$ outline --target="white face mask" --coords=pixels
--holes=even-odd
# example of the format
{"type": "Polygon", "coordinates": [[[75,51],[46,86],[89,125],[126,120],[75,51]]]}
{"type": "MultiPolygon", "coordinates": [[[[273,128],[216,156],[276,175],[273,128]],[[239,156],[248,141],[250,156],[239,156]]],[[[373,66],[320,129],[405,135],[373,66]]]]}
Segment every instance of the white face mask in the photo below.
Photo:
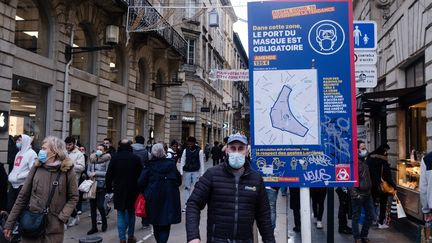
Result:
{"type": "Polygon", "coordinates": [[[367,155],[368,151],[366,150],[360,150],[359,154],[360,158],[365,158],[367,155]]]}
{"type": "Polygon", "coordinates": [[[230,153],[228,159],[229,165],[234,169],[240,169],[245,163],[245,155],[244,155],[240,153],[236,152],[234,153],[230,153]]]}

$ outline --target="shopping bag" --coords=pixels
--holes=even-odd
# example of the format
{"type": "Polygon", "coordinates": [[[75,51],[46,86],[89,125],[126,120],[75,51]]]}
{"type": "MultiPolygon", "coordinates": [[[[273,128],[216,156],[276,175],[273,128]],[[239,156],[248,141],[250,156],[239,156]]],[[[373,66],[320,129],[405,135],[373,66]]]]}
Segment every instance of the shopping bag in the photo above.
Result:
{"type": "Polygon", "coordinates": [[[83,194],[83,198],[86,199],[95,199],[96,197],[97,187],[97,183],[98,185],[97,181],[93,181],[93,182],[88,192],[86,192],[83,194]]]}
{"type": "Polygon", "coordinates": [[[405,218],[406,216],[406,214],[401,203],[399,199],[397,199],[397,214],[398,218],[405,218]]]}
{"type": "Polygon", "coordinates": [[[90,190],[91,186],[94,182],[93,180],[84,180],[79,186],[78,190],[82,192],[88,192],[90,190]]]}
{"type": "Polygon", "coordinates": [[[146,211],[146,201],[142,193],[140,193],[137,198],[134,205],[135,209],[135,213],[137,217],[145,218],[147,216],[146,211]]]}

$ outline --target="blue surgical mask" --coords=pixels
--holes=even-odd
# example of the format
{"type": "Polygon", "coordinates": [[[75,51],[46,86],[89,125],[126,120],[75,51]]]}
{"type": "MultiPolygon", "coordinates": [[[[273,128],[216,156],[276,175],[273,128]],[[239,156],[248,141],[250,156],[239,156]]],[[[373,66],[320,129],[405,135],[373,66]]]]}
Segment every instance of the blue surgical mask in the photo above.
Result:
{"type": "Polygon", "coordinates": [[[16,143],[16,146],[18,150],[21,150],[22,146],[22,143],[16,143]]]}
{"type": "Polygon", "coordinates": [[[48,160],[48,156],[46,151],[44,150],[40,150],[38,154],[38,158],[41,163],[43,164],[48,160]]]}
{"type": "Polygon", "coordinates": [[[96,152],[96,156],[99,157],[102,155],[102,151],[101,150],[97,150],[96,152]]]}
{"type": "Polygon", "coordinates": [[[230,153],[228,159],[229,165],[234,169],[240,169],[245,163],[245,155],[244,155],[240,153],[236,152],[234,153],[230,153]]]}

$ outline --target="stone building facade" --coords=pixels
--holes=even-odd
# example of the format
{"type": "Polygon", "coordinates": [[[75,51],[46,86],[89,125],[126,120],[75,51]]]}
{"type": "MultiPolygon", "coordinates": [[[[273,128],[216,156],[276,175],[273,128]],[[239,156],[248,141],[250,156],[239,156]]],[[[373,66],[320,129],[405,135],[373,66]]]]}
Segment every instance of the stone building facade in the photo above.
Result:
{"type": "Polygon", "coordinates": [[[395,172],[395,179],[398,186],[398,195],[402,200],[407,212],[416,217],[421,218],[421,212],[419,208],[418,191],[419,168],[418,163],[424,153],[432,151],[432,31],[430,27],[432,23],[432,1],[402,0],[354,0],[354,20],[375,20],[378,28],[378,61],[377,65],[378,73],[378,84],[374,89],[359,90],[358,101],[358,109],[359,125],[366,129],[370,151],[386,141],[390,147],[389,154],[389,161],[395,172]]]}
{"type": "MultiPolygon", "coordinates": [[[[34,138],[35,146],[39,147],[44,137],[48,135],[63,137],[71,135],[75,136],[81,144],[91,150],[106,137],[112,138],[115,145],[120,138],[131,138],[141,133],[147,140],[168,142],[170,137],[170,119],[173,91],[168,87],[153,88],[153,83],[160,84],[170,83],[186,57],[186,42],[182,35],[155,11],[150,11],[152,18],[143,18],[138,21],[157,21],[164,24],[164,31],[152,31],[126,34],[127,1],[121,0],[107,1],[30,0],[0,0],[0,110],[9,115],[8,129],[0,132],[0,162],[7,162],[8,135],[29,134],[34,138]],[[119,27],[119,42],[113,49],[73,54],[69,66],[65,54],[67,45],[77,48],[105,46],[106,28],[111,25],[119,27]]],[[[148,10],[153,8],[154,1],[136,0],[133,5],[146,5],[148,10]]]]}
{"type": "Polygon", "coordinates": [[[187,54],[186,61],[181,68],[185,75],[185,81],[183,85],[178,87],[172,87],[171,128],[170,138],[184,142],[188,136],[196,137],[200,146],[204,146],[207,142],[211,145],[215,141],[221,141],[232,132],[233,113],[232,108],[232,94],[233,84],[228,82],[219,80],[211,81],[208,76],[212,69],[233,69],[235,64],[235,55],[233,37],[233,24],[237,19],[229,0],[208,1],[176,1],[176,5],[186,9],[179,13],[183,16],[176,18],[182,20],[181,30],[187,43],[187,54]],[[217,11],[219,26],[210,26],[209,11],[217,11]]]}

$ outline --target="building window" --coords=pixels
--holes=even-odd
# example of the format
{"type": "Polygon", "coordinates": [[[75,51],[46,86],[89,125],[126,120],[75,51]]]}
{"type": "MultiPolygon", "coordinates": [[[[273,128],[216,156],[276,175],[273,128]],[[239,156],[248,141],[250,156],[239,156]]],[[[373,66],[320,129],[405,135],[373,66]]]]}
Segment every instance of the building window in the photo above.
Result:
{"type": "Polygon", "coordinates": [[[14,41],[17,46],[30,51],[44,56],[48,56],[49,52],[49,39],[50,27],[48,19],[48,14],[44,11],[42,6],[37,1],[31,0],[19,0],[17,6],[15,18],[16,22],[15,29],[15,39],[14,41]]]}
{"type": "Polygon", "coordinates": [[[113,143],[113,144],[117,144],[118,141],[120,141],[122,134],[121,132],[122,128],[122,105],[111,102],[109,102],[108,109],[108,120],[107,137],[112,139],[113,143]]]}
{"type": "MultiPolygon", "coordinates": [[[[94,66],[95,52],[84,52],[82,53],[76,53],[72,55],[73,60],[71,65],[76,68],[90,73],[94,73],[94,66]]],[[[94,38],[92,38],[92,31],[90,31],[90,27],[83,24],[79,24],[76,28],[74,35],[73,47],[89,47],[94,46],[94,38]]]]}
{"type": "Polygon", "coordinates": [[[406,76],[406,87],[408,88],[413,87],[417,87],[422,85],[425,84],[424,65],[424,57],[423,57],[416,61],[406,68],[405,72],[406,76]]]}
{"type": "Polygon", "coordinates": [[[146,93],[147,89],[148,91],[149,81],[150,83],[149,67],[146,61],[142,58],[141,58],[138,63],[138,71],[139,73],[137,79],[136,87],[136,91],[143,93],[146,93]]]}
{"type": "Polygon", "coordinates": [[[110,52],[109,71],[109,79],[113,82],[122,85],[124,84],[123,79],[124,81],[124,69],[125,71],[124,64],[124,60],[123,53],[120,47],[116,47],[113,51],[110,52]]]}
{"type": "MultiPolygon", "coordinates": [[[[165,98],[165,88],[163,87],[157,87],[155,90],[155,96],[157,99],[164,100],[165,98]]],[[[156,83],[159,84],[163,84],[164,82],[165,77],[162,71],[160,70],[158,70],[156,78],[156,83]]]]}
{"type": "Polygon", "coordinates": [[[423,101],[414,105],[409,106],[407,112],[407,132],[406,136],[407,146],[407,155],[413,150],[421,153],[419,154],[425,153],[427,148],[426,123],[427,125],[426,110],[427,102],[423,101]]]}
{"type": "Polygon", "coordinates": [[[193,65],[195,64],[194,59],[195,61],[195,40],[191,39],[188,39],[187,41],[188,45],[187,62],[187,64],[193,65]]]}
{"type": "Polygon", "coordinates": [[[139,109],[135,109],[135,136],[140,135],[146,137],[148,133],[148,128],[147,130],[148,125],[147,123],[148,119],[147,116],[147,112],[143,110],[139,109]]]}
{"type": "Polygon", "coordinates": [[[186,2],[185,1],[186,5],[185,3],[186,8],[185,15],[186,18],[190,18],[194,17],[194,16],[196,12],[196,0],[185,0],[186,2]]]}
{"type": "Polygon", "coordinates": [[[91,121],[92,113],[92,104],[93,99],[90,97],[83,94],[77,93],[79,92],[72,91],[71,95],[70,114],[70,121],[69,125],[70,127],[69,131],[71,136],[75,137],[80,144],[88,149],[90,149],[91,132],[91,128],[92,120],[91,121]]]}
{"type": "Polygon", "coordinates": [[[188,94],[183,97],[183,101],[182,105],[183,109],[181,109],[185,112],[193,112],[194,110],[194,96],[190,94],[188,94]]]}
{"type": "Polygon", "coordinates": [[[14,76],[12,84],[10,121],[9,128],[9,134],[13,136],[19,135],[24,133],[32,137],[36,147],[40,147],[42,142],[46,135],[46,125],[47,99],[48,87],[42,85],[34,81],[14,76]]]}

